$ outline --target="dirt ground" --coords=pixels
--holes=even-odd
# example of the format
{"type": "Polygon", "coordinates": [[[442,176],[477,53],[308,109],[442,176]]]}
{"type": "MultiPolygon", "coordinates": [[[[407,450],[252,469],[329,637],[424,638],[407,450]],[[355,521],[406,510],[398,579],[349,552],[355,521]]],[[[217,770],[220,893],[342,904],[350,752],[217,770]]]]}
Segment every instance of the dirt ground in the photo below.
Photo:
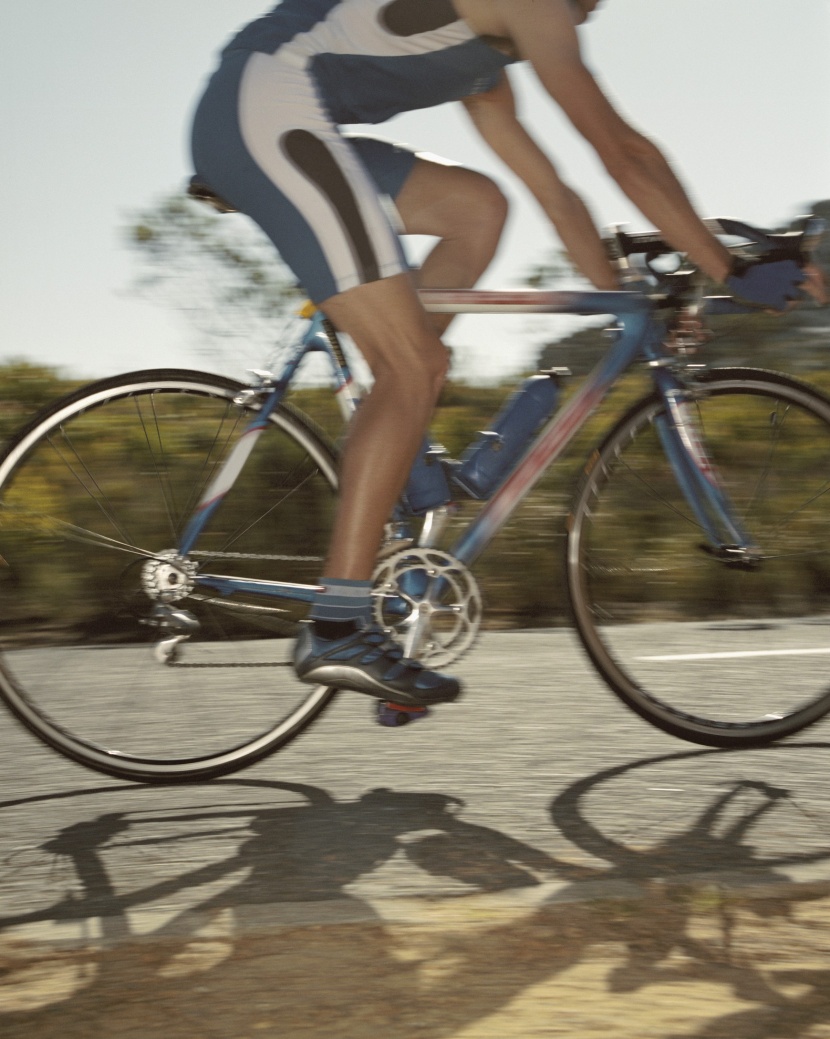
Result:
{"type": "Polygon", "coordinates": [[[784,899],[722,897],[716,890],[662,893],[645,902],[610,901],[484,912],[473,900],[413,905],[393,922],[305,926],[236,936],[230,910],[223,910],[190,936],[115,945],[112,949],[50,950],[0,941],[0,1034],[7,1039],[129,1039],[250,1039],[267,1035],[286,1039],[532,1039],[557,1035],[581,1039],[678,1039],[685,1036],[712,1039],[830,1039],[830,898],[806,894],[784,899]]]}

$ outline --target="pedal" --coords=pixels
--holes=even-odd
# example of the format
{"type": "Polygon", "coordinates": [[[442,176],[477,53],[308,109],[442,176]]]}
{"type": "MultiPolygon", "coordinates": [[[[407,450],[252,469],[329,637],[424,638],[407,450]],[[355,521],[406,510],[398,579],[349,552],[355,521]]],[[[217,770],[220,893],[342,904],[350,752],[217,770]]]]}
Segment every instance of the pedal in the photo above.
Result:
{"type": "Polygon", "coordinates": [[[429,708],[425,707],[401,705],[383,701],[378,701],[377,712],[377,723],[385,727],[399,727],[427,717],[430,713],[429,708]]]}

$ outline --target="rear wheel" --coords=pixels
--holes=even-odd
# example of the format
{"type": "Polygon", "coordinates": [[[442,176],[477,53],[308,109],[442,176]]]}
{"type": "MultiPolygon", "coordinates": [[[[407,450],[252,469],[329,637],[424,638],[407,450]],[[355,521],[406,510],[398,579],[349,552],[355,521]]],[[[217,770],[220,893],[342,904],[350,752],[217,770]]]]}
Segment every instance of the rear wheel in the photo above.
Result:
{"type": "Polygon", "coordinates": [[[228,597],[198,583],[199,572],[314,584],[331,531],[336,490],[335,454],[323,436],[301,413],[284,406],[276,411],[236,483],[186,560],[175,555],[182,528],[257,407],[234,381],[199,373],[163,370],[140,372],[93,384],[53,404],[16,437],[0,458],[0,571],[5,614],[0,636],[0,697],[29,728],[57,750],[98,771],[141,781],[183,781],[233,772],[270,753],[297,735],[330,702],[332,691],[299,683],[290,664],[290,652],[304,603],[247,595],[228,597]]]}
{"type": "Polygon", "coordinates": [[[738,516],[761,550],[761,561],[748,569],[728,564],[709,552],[702,532],[679,489],[653,425],[663,406],[657,396],[640,401],[618,422],[588,466],[574,504],[567,544],[568,585],[577,629],[592,661],[620,698],[647,721],[672,734],[697,743],[723,747],[760,746],[793,733],[821,719],[830,709],[830,401],[811,388],[778,373],[726,368],[700,375],[697,411],[706,446],[738,516]]]}

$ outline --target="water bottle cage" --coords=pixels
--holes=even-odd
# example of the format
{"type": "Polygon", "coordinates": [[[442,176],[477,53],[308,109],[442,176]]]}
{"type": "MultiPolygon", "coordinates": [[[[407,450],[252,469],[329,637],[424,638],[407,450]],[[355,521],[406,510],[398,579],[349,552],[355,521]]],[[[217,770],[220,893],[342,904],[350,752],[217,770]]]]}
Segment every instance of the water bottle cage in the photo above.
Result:
{"type": "Polygon", "coordinates": [[[489,430],[478,431],[479,443],[487,443],[488,448],[493,451],[501,451],[505,443],[503,435],[495,431],[489,430]]]}
{"type": "Polygon", "coordinates": [[[555,411],[559,396],[559,381],[568,369],[555,368],[540,373],[528,379],[508,400],[487,430],[483,431],[452,468],[451,482],[470,497],[481,500],[488,499],[507,476],[542,426],[555,411]]]}

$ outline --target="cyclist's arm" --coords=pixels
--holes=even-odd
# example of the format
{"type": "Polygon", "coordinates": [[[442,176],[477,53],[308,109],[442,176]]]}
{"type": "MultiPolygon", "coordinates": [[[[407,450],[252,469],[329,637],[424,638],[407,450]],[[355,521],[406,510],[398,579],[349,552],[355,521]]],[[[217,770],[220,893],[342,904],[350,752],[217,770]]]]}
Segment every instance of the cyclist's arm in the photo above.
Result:
{"type": "MultiPolygon", "coordinates": [[[[673,245],[683,251],[713,279],[723,281],[730,268],[730,254],[707,230],[695,212],[682,186],[657,147],[619,116],[582,61],[575,29],[567,0],[486,0],[474,14],[476,22],[482,16],[489,24],[482,30],[511,38],[521,56],[530,62],[546,90],[563,110],[575,127],[594,148],[611,176],[642,213],[655,224],[673,245]]],[[[461,11],[470,6],[467,0],[461,11]]]]}
{"type": "Polygon", "coordinates": [[[526,185],[554,226],[565,248],[576,267],[599,289],[614,289],[619,287],[617,277],[606,256],[599,234],[583,201],[569,186],[563,183],[551,161],[517,119],[514,98],[507,76],[503,74],[495,89],[465,99],[464,104],[477,130],[488,145],[526,185]]]}

